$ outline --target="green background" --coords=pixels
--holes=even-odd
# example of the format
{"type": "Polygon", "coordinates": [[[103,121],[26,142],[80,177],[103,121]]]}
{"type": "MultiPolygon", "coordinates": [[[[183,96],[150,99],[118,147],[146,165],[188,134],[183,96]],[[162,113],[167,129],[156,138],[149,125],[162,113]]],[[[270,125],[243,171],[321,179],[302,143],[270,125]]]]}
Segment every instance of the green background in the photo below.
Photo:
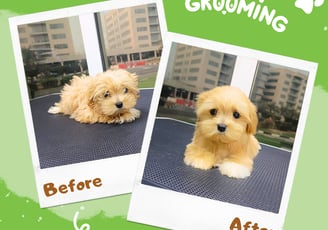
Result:
{"type": "MultiPolygon", "coordinates": [[[[328,122],[326,121],[328,93],[328,3],[313,10],[312,14],[306,14],[294,6],[294,0],[267,0],[263,4],[283,15],[289,19],[286,31],[282,33],[275,32],[271,27],[249,18],[245,15],[230,14],[224,15],[214,11],[201,11],[194,13],[189,12],[185,9],[183,0],[164,0],[165,11],[168,29],[170,31],[254,49],[316,62],[319,66],[309,112],[286,218],[284,228],[288,230],[303,229],[328,229],[327,216],[328,201],[327,197],[328,191],[327,181],[328,169],[326,165],[328,161],[326,144],[327,138],[328,122]]],[[[25,122],[19,88],[8,22],[8,17],[95,2],[95,0],[58,0],[54,1],[34,0],[23,1],[19,0],[2,1],[0,5],[0,67],[1,71],[0,108],[0,150],[1,154],[0,165],[0,229],[74,229],[72,221],[75,213],[79,211],[78,225],[89,223],[92,229],[156,229],[156,228],[125,221],[127,213],[130,195],[125,195],[45,209],[40,209],[38,204],[33,171],[25,122]]]]}

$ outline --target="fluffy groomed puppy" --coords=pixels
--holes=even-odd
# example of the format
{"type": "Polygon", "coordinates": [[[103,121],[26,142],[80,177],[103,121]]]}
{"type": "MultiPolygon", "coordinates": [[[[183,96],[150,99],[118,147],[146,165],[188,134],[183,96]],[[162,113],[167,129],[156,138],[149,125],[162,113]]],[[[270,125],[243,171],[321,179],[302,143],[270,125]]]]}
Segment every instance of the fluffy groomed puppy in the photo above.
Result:
{"type": "Polygon", "coordinates": [[[137,76],[119,68],[118,70],[109,70],[93,77],[89,76],[84,76],[80,77],[74,76],[70,83],[65,85],[61,93],[61,98],[59,102],[54,104],[48,111],[49,113],[54,114],[62,113],[79,122],[84,123],[117,123],[121,124],[125,122],[131,122],[140,117],[140,111],[134,108],[135,105],[139,96],[138,81],[137,76]]]}
{"type": "Polygon", "coordinates": [[[229,86],[223,86],[201,93],[196,101],[196,108],[197,120],[194,135],[191,143],[186,146],[184,162],[188,165],[205,170],[213,167],[218,166],[221,173],[229,177],[238,178],[245,178],[250,175],[253,167],[253,160],[260,148],[260,146],[254,135],[256,131],[258,120],[256,112],[256,107],[252,104],[248,98],[240,89],[229,86]]]}

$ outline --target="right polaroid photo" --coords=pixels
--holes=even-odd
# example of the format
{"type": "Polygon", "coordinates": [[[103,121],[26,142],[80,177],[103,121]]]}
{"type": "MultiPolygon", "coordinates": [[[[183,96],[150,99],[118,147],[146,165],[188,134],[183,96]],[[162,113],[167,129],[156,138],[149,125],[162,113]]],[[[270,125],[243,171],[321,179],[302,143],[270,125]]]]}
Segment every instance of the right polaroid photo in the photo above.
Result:
{"type": "Polygon", "coordinates": [[[286,212],[305,125],[317,68],[317,63],[279,55],[172,33],[168,33],[166,38],[155,89],[155,94],[149,111],[156,119],[148,121],[142,152],[142,159],[131,201],[128,220],[171,229],[228,229],[232,230],[249,229],[282,229],[286,212]]]}

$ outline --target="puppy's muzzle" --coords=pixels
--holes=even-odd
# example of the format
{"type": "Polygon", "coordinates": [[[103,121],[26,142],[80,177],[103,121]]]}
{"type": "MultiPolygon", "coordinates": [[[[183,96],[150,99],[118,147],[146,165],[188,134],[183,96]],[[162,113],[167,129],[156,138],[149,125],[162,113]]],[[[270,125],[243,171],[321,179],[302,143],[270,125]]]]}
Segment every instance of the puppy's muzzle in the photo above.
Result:
{"type": "Polygon", "coordinates": [[[227,128],[228,127],[224,124],[218,124],[217,127],[218,131],[221,133],[225,132],[227,128]]]}
{"type": "Polygon", "coordinates": [[[115,106],[119,109],[121,109],[123,107],[123,103],[122,102],[119,102],[115,103],[115,106]]]}

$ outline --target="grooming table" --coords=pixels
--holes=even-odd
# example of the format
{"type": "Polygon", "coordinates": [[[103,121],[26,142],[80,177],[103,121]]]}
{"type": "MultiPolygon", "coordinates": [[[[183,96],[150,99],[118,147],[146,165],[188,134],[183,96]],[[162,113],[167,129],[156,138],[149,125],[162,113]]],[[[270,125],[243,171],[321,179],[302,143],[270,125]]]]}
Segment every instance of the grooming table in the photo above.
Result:
{"type": "Polygon", "coordinates": [[[81,124],[72,119],[67,116],[61,114],[53,115],[47,112],[50,106],[59,101],[60,97],[59,94],[37,98],[30,101],[37,145],[40,163],[41,168],[46,168],[101,159],[137,153],[140,153],[145,129],[150,105],[153,93],[153,89],[142,89],[136,106],[141,112],[141,117],[132,123],[116,124],[81,124]]]}
{"type": "Polygon", "coordinates": [[[290,152],[284,150],[271,147],[265,145],[261,145],[262,149],[255,159],[254,164],[254,169],[250,177],[243,179],[233,179],[222,175],[218,169],[202,170],[185,165],[183,161],[185,147],[191,140],[195,126],[174,120],[157,118],[155,122],[152,138],[145,167],[142,183],[144,184],[198,196],[262,210],[270,212],[278,213],[280,206],[291,154],[290,152]]]}

